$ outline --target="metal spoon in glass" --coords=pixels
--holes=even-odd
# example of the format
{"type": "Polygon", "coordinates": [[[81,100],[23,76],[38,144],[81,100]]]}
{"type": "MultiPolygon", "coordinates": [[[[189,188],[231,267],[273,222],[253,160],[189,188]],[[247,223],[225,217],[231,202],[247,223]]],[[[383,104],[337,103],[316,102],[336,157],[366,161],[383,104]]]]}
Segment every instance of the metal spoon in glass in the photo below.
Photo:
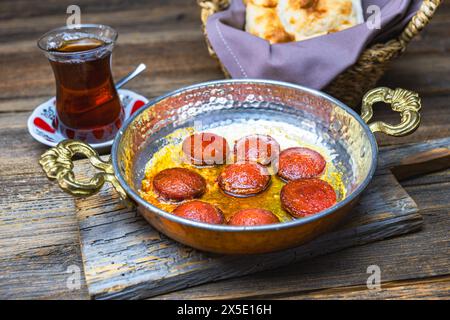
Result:
{"type": "Polygon", "coordinates": [[[115,85],[116,89],[118,89],[120,88],[128,82],[133,79],[143,71],[146,69],[146,65],[142,63],[139,65],[138,65],[136,69],[132,72],[118,81],[117,81],[115,85]]]}

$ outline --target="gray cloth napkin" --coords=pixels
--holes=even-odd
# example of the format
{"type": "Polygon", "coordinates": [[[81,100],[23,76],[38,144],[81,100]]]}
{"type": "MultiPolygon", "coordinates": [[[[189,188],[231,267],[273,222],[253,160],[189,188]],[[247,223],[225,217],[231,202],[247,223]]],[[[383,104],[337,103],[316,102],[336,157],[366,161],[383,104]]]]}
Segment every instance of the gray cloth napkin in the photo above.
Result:
{"type": "Polygon", "coordinates": [[[244,31],[245,19],[245,7],[242,0],[233,0],[229,8],[222,12],[214,14],[208,19],[206,27],[209,41],[220,59],[233,78],[259,78],[286,81],[317,89],[322,89],[338,75],[356,62],[363,50],[373,43],[384,42],[399,34],[420,7],[422,0],[363,0],[362,4],[366,22],[367,18],[366,8],[370,5],[378,5],[381,10],[381,29],[371,29],[364,23],[343,31],[302,41],[270,45],[270,43],[244,31]]]}

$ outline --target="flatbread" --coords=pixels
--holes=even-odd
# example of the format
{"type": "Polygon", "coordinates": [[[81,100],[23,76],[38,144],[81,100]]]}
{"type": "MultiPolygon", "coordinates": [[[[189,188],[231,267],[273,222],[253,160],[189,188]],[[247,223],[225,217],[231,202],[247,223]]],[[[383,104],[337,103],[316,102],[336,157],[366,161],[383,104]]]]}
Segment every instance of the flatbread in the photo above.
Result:
{"type": "Polygon", "coordinates": [[[296,42],[325,34],[341,31],[354,26],[362,22],[362,13],[361,0],[278,0],[277,11],[278,18],[286,32],[293,36],[296,42]]]}
{"type": "Polygon", "coordinates": [[[246,5],[249,3],[253,4],[253,5],[265,7],[272,8],[276,7],[278,3],[278,0],[243,0],[244,4],[246,5]]]}
{"type": "MultiPolygon", "coordinates": [[[[272,44],[277,43],[289,42],[294,40],[294,37],[286,32],[278,17],[276,7],[265,7],[254,4],[249,0],[247,3],[246,16],[246,31],[252,34],[268,41],[272,44]]],[[[257,0],[250,0],[255,2],[257,0]]]]}

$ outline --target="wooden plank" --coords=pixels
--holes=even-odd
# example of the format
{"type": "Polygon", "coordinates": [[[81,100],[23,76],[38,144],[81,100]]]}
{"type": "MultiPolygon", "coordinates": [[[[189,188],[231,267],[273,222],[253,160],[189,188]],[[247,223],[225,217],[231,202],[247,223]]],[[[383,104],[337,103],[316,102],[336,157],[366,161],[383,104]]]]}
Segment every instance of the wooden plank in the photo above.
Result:
{"type": "Polygon", "coordinates": [[[107,189],[98,196],[86,201],[77,201],[83,258],[86,278],[90,294],[96,298],[142,298],[172,291],[214,280],[230,278],[277,267],[315,256],[319,254],[325,254],[345,248],[386,238],[416,230],[420,227],[422,220],[413,201],[401,189],[392,185],[392,176],[380,175],[362,201],[373,204],[383,197],[393,196],[379,207],[371,208],[362,204],[356,210],[351,222],[340,229],[304,246],[278,253],[248,257],[218,256],[202,253],[175,243],[150,228],[144,220],[135,213],[118,205],[117,199],[109,200],[113,193],[107,189]],[[391,194],[381,193],[381,188],[390,185],[391,194]],[[392,207],[398,207],[398,212],[392,207]]]}
{"type": "MultiPolygon", "coordinates": [[[[421,231],[396,238],[348,249],[332,254],[315,258],[285,267],[235,279],[207,284],[155,297],[155,299],[239,299],[272,298],[278,295],[287,298],[293,297],[300,299],[307,295],[309,291],[325,290],[329,288],[353,286],[364,286],[368,277],[367,270],[368,265],[378,265],[382,272],[382,281],[387,282],[403,280],[413,281],[417,279],[432,277],[444,277],[450,274],[450,267],[447,260],[450,255],[450,240],[447,236],[450,232],[450,210],[448,198],[450,191],[450,169],[401,182],[408,193],[416,202],[424,219],[424,227],[421,231]]],[[[405,295],[414,294],[407,288],[397,290],[395,294],[400,297],[403,291],[405,295]]],[[[365,297],[362,293],[360,298],[370,298],[369,293],[365,297]]],[[[396,159],[391,159],[387,162],[392,163],[396,159]]],[[[386,148],[382,150],[390,149],[399,147],[386,148]]],[[[344,294],[338,298],[345,298],[344,294]]]]}
{"type": "Polygon", "coordinates": [[[207,255],[174,243],[147,226],[146,222],[134,212],[119,206],[116,199],[110,199],[113,194],[110,189],[104,190],[100,195],[87,199],[77,200],[83,257],[87,282],[90,294],[97,298],[140,298],[159,294],[210,281],[238,276],[276,267],[302,260],[308,257],[340,250],[344,248],[385,238],[415,230],[420,226],[421,220],[414,202],[401,188],[390,173],[386,171],[406,155],[424,151],[428,148],[441,147],[448,147],[450,138],[415,146],[409,146],[386,154],[382,151],[379,171],[370,187],[361,200],[352,219],[338,230],[306,245],[280,253],[255,256],[251,259],[239,257],[207,255]]]}
{"type": "MultiPolygon", "coordinates": [[[[48,281],[62,281],[56,279],[66,279],[67,275],[64,269],[59,266],[54,268],[55,276],[51,275],[52,271],[48,267],[51,261],[66,260],[81,260],[77,255],[79,250],[57,250],[58,246],[45,250],[31,250],[34,243],[38,244],[46,238],[34,238],[27,250],[25,246],[24,252],[28,251],[26,258],[22,259],[20,254],[16,257],[2,257],[3,263],[1,267],[5,270],[10,270],[10,275],[8,282],[4,282],[6,287],[20,286],[15,292],[19,292],[25,297],[48,297],[52,295],[53,286],[47,284],[47,286],[39,286],[39,289],[34,291],[28,290],[22,285],[21,279],[34,277],[33,272],[37,274],[42,273],[42,277],[50,280],[48,281]],[[61,252],[67,254],[67,256],[60,256],[61,252]],[[23,278],[19,277],[23,274],[23,278]]],[[[22,144],[26,150],[33,150],[32,146],[39,147],[34,153],[36,160],[27,158],[25,154],[19,150],[14,150],[13,138],[5,138],[5,142],[3,155],[8,159],[9,166],[5,166],[1,171],[3,176],[2,185],[7,186],[13,185],[19,171],[24,169],[25,180],[39,178],[39,183],[36,184],[38,189],[40,185],[50,187],[36,163],[37,159],[41,152],[39,144],[34,143],[29,137],[29,141],[22,144]],[[16,176],[7,178],[6,175],[16,176]],[[14,169],[12,173],[10,175],[10,169],[14,169]]],[[[443,188],[442,193],[438,193],[436,189],[430,189],[428,185],[434,182],[442,184],[450,181],[449,176],[444,173],[440,173],[432,176],[433,180],[425,179],[421,182],[426,186],[419,185],[414,187],[411,192],[415,199],[424,199],[431,206],[440,199],[441,206],[448,205],[445,201],[445,192],[449,193],[449,189],[443,188]],[[432,196],[436,194],[441,197],[432,196]]],[[[17,201],[14,197],[22,194],[22,198],[33,189],[25,186],[20,186],[11,188],[7,191],[11,196],[0,208],[10,201],[12,202],[17,201]],[[25,193],[20,188],[27,188],[25,193]]],[[[10,117],[4,123],[6,127],[7,123],[13,129],[11,136],[23,135],[25,142],[27,139],[27,133],[20,129],[20,119],[15,122],[14,117],[10,117]]],[[[10,232],[8,241],[22,242],[21,238],[24,236],[20,224],[9,225],[10,232]]],[[[54,194],[47,197],[42,197],[42,204],[36,202],[36,206],[45,206],[47,201],[53,197],[64,196],[57,187],[53,186],[54,194]]],[[[395,245],[384,249],[382,252],[395,252],[396,248],[401,247],[405,248],[401,241],[395,245]]],[[[442,237],[445,239],[448,233],[448,229],[446,233],[440,233],[436,232],[432,235],[437,238],[442,237]]],[[[64,292],[60,284],[60,291],[54,290],[63,297],[74,292],[64,292]]],[[[430,239],[421,237],[413,242],[421,243],[430,239]]],[[[414,253],[415,247],[412,247],[407,250],[408,254],[414,253]]],[[[210,289],[214,292],[222,292],[222,289],[210,289]]],[[[41,224],[41,228],[46,229],[45,221],[41,224]]],[[[449,223],[444,220],[439,222],[444,225],[449,223]]],[[[409,265],[406,260],[400,265],[409,265]]],[[[234,283],[232,287],[239,287],[238,283],[234,283]]],[[[61,212],[68,210],[61,206],[61,212]]],[[[49,231],[55,225],[48,225],[49,231]]],[[[6,129],[0,137],[5,137],[6,129]]],[[[4,292],[0,287],[0,291],[4,297],[4,292]]],[[[24,233],[28,234],[28,228],[24,233]]],[[[19,222],[22,217],[18,217],[19,222]]],[[[194,296],[194,292],[189,294],[194,296]]],[[[67,236],[62,235],[62,237],[71,237],[67,236]]],[[[278,282],[273,279],[272,282],[278,282]]],[[[436,260],[435,256],[431,257],[436,260]]],[[[47,246],[44,242],[43,246],[47,246]]],[[[0,120],[5,119],[0,117],[0,120]]],[[[352,262],[357,264],[357,261],[352,262]]]]}
{"type": "MultiPolygon", "coordinates": [[[[34,174],[42,177],[42,173],[36,162],[38,157],[44,148],[37,144],[35,144],[23,129],[23,122],[15,117],[11,116],[10,118],[4,118],[0,117],[0,120],[5,119],[5,125],[9,125],[12,132],[5,129],[0,136],[4,138],[4,146],[2,150],[4,150],[3,154],[9,161],[9,166],[3,167],[5,170],[0,170],[4,174],[9,174],[11,169],[13,171],[11,175],[16,174],[23,170],[26,172],[30,170],[34,174]],[[32,151],[36,160],[29,159],[25,154],[31,150],[32,151]],[[15,143],[18,141],[24,141],[22,142],[23,147],[15,148],[15,143]],[[16,140],[12,140],[11,136],[15,136],[16,140]],[[34,150],[33,145],[38,148],[34,150]],[[10,161],[14,159],[19,161],[10,161]],[[23,139],[19,137],[23,135],[23,139]],[[7,168],[8,172],[6,172],[7,168]]],[[[18,259],[16,268],[18,269],[22,262],[18,259]]],[[[436,192],[436,187],[428,192],[431,193],[436,192]]],[[[45,179],[41,182],[44,185],[48,184],[45,179]]],[[[17,238],[20,238],[21,232],[16,234],[17,238]]],[[[420,197],[421,195],[417,193],[416,197],[420,197]]],[[[37,252],[35,260],[39,257],[37,252]]],[[[65,277],[66,276],[63,272],[61,276],[65,277]]],[[[54,192],[58,192],[56,187],[54,192]]],[[[429,197],[426,199],[435,199],[429,197]]],[[[45,254],[44,257],[48,257],[45,254]]]]}
{"type": "MultiPolygon", "coordinates": [[[[41,186],[48,184],[37,164],[38,157],[46,149],[28,136],[25,124],[29,111],[54,93],[52,74],[46,60],[38,50],[35,43],[38,37],[51,28],[64,24],[65,18],[64,12],[70,0],[32,1],[2,0],[0,4],[0,68],[6,78],[0,84],[0,132],[0,181],[9,197],[0,206],[0,217],[8,214],[2,208],[20,200],[25,208],[31,202],[40,215],[41,222],[34,226],[43,232],[55,228],[54,224],[46,224],[46,219],[52,221],[55,209],[45,210],[47,200],[62,195],[56,186],[44,197],[33,197],[28,202],[26,198],[40,188],[38,183],[32,190],[21,182],[16,185],[8,176],[20,175],[24,179],[39,179],[41,186]],[[12,57],[17,53],[26,54],[18,59],[12,57]]],[[[150,97],[187,84],[221,77],[220,70],[208,56],[199,30],[198,9],[194,3],[174,0],[156,0],[151,2],[142,0],[110,1],[106,4],[100,1],[80,0],[84,22],[106,23],[117,27],[120,33],[119,45],[115,53],[114,70],[116,78],[125,74],[138,62],[146,62],[150,72],[141,76],[138,81],[130,83],[129,87],[150,97]]],[[[394,279],[410,272],[411,277],[432,273],[442,273],[447,263],[448,231],[441,227],[449,225],[448,212],[449,172],[442,172],[403,183],[425,213],[425,230],[412,235],[351,249],[315,260],[320,265],[325,258],[332,257],[339,263],[327,265],[321,271],[324,278],[331,278],[335,271],[353,266],[364,270],[366,261],[364,257],[384,256],[385,265],[394,279]],[[412,264],[408,257],[416,258],[412,264]]],[[[450,3],[444,2],[431,24],[410,46],[406,55],[394,63],[382,83],[395,87],[415,88],[424,96],[423,125],[413,136],[397,139],[379,137],[380,145],[390,145],[448,136],[450,113],[448,106],[448,80],[439,65],[432,62],[435,57],[440,64],[445,63],[449,50],[450,3]],[[427,56],[426,68],[416,69],[423,56],[427,56]],[[409,62],[400,65],[404,57],[409,62]]],[[[45,237],[35,236],[23,245],[17,255],[0,250],[0,270],[8,270],[6,277],[0,272],[0,297],[24,298],[77,297],[74,292],[64,291],[65,269],[60,266],[70,261],[81,262],[78,245],[73,246],[61,240],[67,231],[67,239],[74,239],[70,228],[56,229],[58,236],[49,241],[45,237]]],[[[35,231],[31,221],[33,216],[22,212],[14,223],[9,224],[9,238],[1,240],[1,245],[20,243],[35,231]],[[29,226],[22,230],[22,218],[29,226]]],[[[292,275],[292,291],[301,284],[302,273],[311,274],[318,266],[311,263],[308,268],[298,268],[292,275]]],[[[271,278],[270,272],[256,278],[268,288],[286,280],[281,274],[271,278]]],[[[67,208],[60,198],[61,212],[72,216],[74,208],[67,208]]],[[[382,110],[382,116],[394,121],[396,116],[382,110]]],[[[242,282],[229,280],[231,286],[238,288],[242,282]]],[[[250,276],[244,286],[255,281],[250,276]]],[[[213,291],[222,288],[204,286],[213,291]]],[[[76,223],[65,220],[64,226],[76,223]]]]}
{"type": "MultiPolygon", "coordinates": [[[[70,292],[65,292],[65,265],[74,261],[80,266],[77,225],[74,221],[73,198],[66,196],[65,202],[57,187],[50,187],[57,193],[41,192],[42,198],[28,196],[41,186],[23,181],[38,180],[44,187],[50,188],[37,163],[38,156],[46,149],[29,138],[25,125],[27,114],[16,114],[21,110],[31,110],[34,106],[48,98],[54,92],[52,75],[47,61],[37,49],[35,41],[44,32],[65,22],[65,10],[70,1],[47,1],[43,2],[17,1],[1,1],[0,6],[0,66],[6,78],[0,85],[1,91],[0,104],[13,113],[0,115],[0,151],[0,171],[2,188],[2,198],[0,202],[0,217],[8,220],[0,244],[1,256],[0,297],[24,297],[77,296],[70,292]],[[48,208],[47,201],[55,198],[55,207],[48,208]],[[8,196],[3,198],[3,190],[8,196]],[[37,234],[38,230],[45,235],[37,234]]],[[[153,62],[157,53],[165,50],[161,44],[165,38],[175,43],[181,40],[191,43],[200,39],[197,7],[185,1],[110,1],[107,5],[101,2],[79,1],[86,21],[118,24],[122,36],[124,48],[118,48],[115,61],[124,61],[124,65],[114,65],[117,77],[124,74],[139,61],[127,53],[125,46],[141,51],[135,45],[137,41],[155,45],[153,57],[146,61],[157,83],[143,84],[151,89],[153,95],[158,95],[170,88],[191,83],[202,69],[189,78],[173,71],[180,66],[176,63],[157,64],[156,69],[153,62]],[[196,12],[189,21],[183,12],[196,12]],[[161,79],[160,73],[170,73],[171,77],[161,79]],[[184,28],[179,27],[176,21],[183,21],[184,28]],[[139,34],[136,29],[137,22],[141,25],[139,34]],[[163,71],[156,71],[160,65],[163,71]]],[[[183,48],[191,50],[181,42],[175,53],[166,55],[169,60],[182,61],[183,48]]],[[[190,65],[196,62],[187,60],[190,65]]]]}
{"type": "Polygon", "coordinates": [[[391,171],[396,177],[400,181],[406,180],[416,176],[420,176],[438,170],[444,170],[449,167],[450,159],[450,148],[437,148],[430,151],[415,154],[411,157],[403,158],[398,166],[392,168],[391,171]]]}
{"type": "MultiPolygon", "coordinates": [[[[150,69],[128,87],[150,97],[154,97],[175,88],[194,83],[223,77],[215,61],[208,56],[200,29],[198,7],[192,3],[175,1],[159,1],[154,5],[144,1],[135,1],[122,3],[114,2],[107,8],[101,4],[94,4],[89,1],[83,1],[80,5],[83,11],[83,21],[110,24],[117,28],[120,34],[118,45],[115,51],[113,68],[116,78],[120,78],[140,62],[146,63],[150,69]]],[[[22,12],[16,16],[0,20],[0,59],[5,80],[0,83],[0,112],[24,110],[28,111],[54,94],[54,81],[50,66],[43,55],[36,47],[35,41],[46,31],[65,22],[65,9],[70,2],[62,1],[51,5],[38,5],[35,11],[24,10],[27,4],[19,1],[19,5],[2,4],[5,8],[2,12],[13,10],[22,12]]],[[[423,95],[439,93],[450,93],[448,70],[450,56],[448,54],[449,44],[442,39],[449,39],[444,36],[450,25],[446,10],[439,10],[434,20],[420,40],[412,43],[407,54],[393,63],[392,68],[381,83],[394,87],[399,86],[419,91],[423,95]],[[433,50],[424,51],[423,44],[427,40],[433,50]]]]}
{"type": "MultiPolygon", "coordinates": [[[[82,14],[83,21],[108,24],[116,27],[120,35],[114,54],[113,70],[116,78],[123,76],[140,62],[146,63],[149,69],[127,87],[149,97],[154,97],[173,89],[194,83],[212,79],[223,78],[217,65],[213,59],[209,58],[200,28],[199,9],[195,4],[183,1],[159,1],[156,5],[145,1],[139,1],[128,6],[118,3],[111,4],[111,8],[104,10],[105,5],[86,3],[85,7],[80,3],[82,10],[87,7],[86,12],[82,14]],[[139,25],[138,31],[135,25],[139,25]]],[[[43,54],[36,48],[36,39],[50,29],[65,23],[65,10],[70,1],[53,6],[55,12],[52,16],[47,12],[43,11],[45,19],[38,14],[40,10],[48,10],[47,5],[39,6],[33,16],[19,19],[0,20],[0,30],[4,30],[5,34],[0,31],[0,59],[5,79],[0,84],[0,111],[32,110],[39,101],[44,101],[54,94],[54,80],[50,66],[43,54]]]]}
{"type": "Polygon", "coordinates": [[[0,298],[6,299],[55,298],[86,298],[86,290],[80,256],[78,227],[76,223],[75,210],[73,198],[60,192],[56,186],[48,184],[47,179],[41,174],[25,173],[21,175],[0,175],[0,298]],[[80,287],[72,291],[67,288],[68,275],[67,270],[70,265],[80,269],[80,287]]]}
{"type": "Polygon", "coordinates": [[[416,300],[420,299],[429,300],[439,300],[443,299],[450,300],[450,276],[445,276],[413,281],[398,281],[383,283],[380,290],[368,290],[366,286],[341,287],[337,288],[327,289],[315,292],[308,292],[298,296],[291,295],[287,297],[273,297],[276,299],[319,299],[323,300],[328,299],[353,299],[357,300],[366,299],[376,300],[397,299],[411,299],[416,300]]]}
{"type": "MultiPolygon", "coordinates": [[[[162,8],[166,9],[171,7],[180,8],[187,10],[196,10],[198,13],[198,7],[184,1],[174,0],[153,0],[150,2],[143,0],[113,0],[106,2],[87,0],[80,0],[76,3],[82,10],[82,14],[93,15],[97,15],[103,13],[109,13],[120,12],[130,10],[140,10],[150,14],[152,10],[160,12],[162,8]]],[[[5,21],[10,20],[14,20],[18,18],[26,18],[52,16],[65,16],[67,6],[73,3],[68,0],[51,0],[43,1],[38,3],[33,0],[3,0],[0,4],[1,13],[0,18],[5,21]],[[33,4],[31,11],[30,4],[33,4]]]]}
{"type": "MultiPolygon", "coordinates": [[[[448,262],[450,243],[448,236],[450,229],[450,217],[448,205],[441,204],[441,209],[428,209],[419,203],[424,221],[422,231],[369,244],[351,248],[335,253],[310,259],[284,267],[247,276],[202,285],[158,296],[153,299],[269,299],[279,295],[285,298],[292,296],[298,298],[311,291],[324,290],[329,288],[355,286],[365,286],[368,276],[367,267],[371,265],[378,265],[381,270],[381,278],[382,282],[419,279],[423,278],[450,275],[450,268],[448,262]]],[[[442,189],[441,184],[434,184],[434,192],[442,189]]],[[[436,200],[443,196],[442,192],[432,197],[436,200]]],[[[442,191],[450,193],[450,183],[442,191]]]]}
{"type": "Polygon", "coordinates": [[[86,288],[82,272],[80,290],[68,290],[66,283],[68,277],[67,270],[68,266],[75,265],[82,269],[79,244],[79,235],[76,221],[74,201],[72,197],[62,193],[58,187],[49,184],[37,162],[40,155],[46,148],[33,140],[29,135],[25,126],[27,114],[3,114],[0,118],[0,268],[0,298],[28,299],[33,298],[87,298],[86,288]]]}
{"type": "MultiPolygon", "coordinates": [[[[243,290],[258,292],[276,292],[281,287],[294,293],[306,283],[317,286],[322,285],[326,288],[339,284],[333,277],[340,277],[340,284],[363,283],[367,277],[365,270],[367,265],[377,263],[381,265],[383,273],[394,279],[407,275],[412,278],[430,273],[439,274],[448,270],[448,249],[450,245],[447,236],[450,230],[441,228],[449,225],[448,207],[444,195],[450,193],[450,170],[410,181],[409,185],[414,187],[414,192],[409,191],[418,202],[422,210],[434,202],[441,205],[441,212],[425,210],[425,230],[411,235],[376,243],[376,244],[349,249],[342,252],[274,271],[261,273],[254,276],[225,281],[198,287],[158,297],[163,298],[209,298],[209,296],[237,298],[244,295],[243,290]],[[252,287],[252,283],[258,283],[259,287],[252,287]],[[423,185],[428,186],[428,190],[422,190],[423,185]],[[420,181],[419,185],[414,184],[415,180],[420,181]],[[446,187],[440,185],[447,182],[446,187]],[[356,274],[356,280],[351,279],[356,274]]],[[[67,275],[64,268],[58,267],[59,261],[68,261],[79,254],[78,250],[57,250],[56,246],[47,250],[35,250],[24,248],[24,253],[13,256],[2,258],[1,268],[8,271],[8,282],[0,278],[0,297],[6,297],[6,287],[12,293],[14,289],[17,295],[10,294],[9,298],[50,298],[75,298],[74,292],[66,291],[60,284],[60,290],[55,290],[54,282],[65,281],[67,275]],[[47,283],[39,282],[43,285],[30,286],[29,283],[40,283],[35,279],[48,279],[47,283]]],[[[16,232],[7,240],[20,242],[24,234],[20,232],[20,225],[10,225],[16,232]]],[[[54,196],[62,196],[58,188],[54,187],[55,191],[54,196]]],[[[39,245],[43,238],[35,238],[35,244],[39,245]]],[[[42,185],[48,184],[43,177],[42,185]]],[[[86,293],[78,297],[87,297],[86,293]]],[[[9,189],[14,194],[15,190],[9,189]]]]}

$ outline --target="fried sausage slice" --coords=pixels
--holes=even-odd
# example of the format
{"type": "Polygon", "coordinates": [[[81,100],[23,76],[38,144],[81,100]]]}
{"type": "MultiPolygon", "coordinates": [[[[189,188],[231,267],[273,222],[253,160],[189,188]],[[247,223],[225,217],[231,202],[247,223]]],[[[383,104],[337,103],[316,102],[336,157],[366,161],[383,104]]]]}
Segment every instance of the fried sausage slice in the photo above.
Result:
{"type": "Polygon", "coordinates": [[[222,211],[214,205],[202,201],[196,200],[192,200],[194,201],[187,202],[180,205],[172,212],[173,214],[183,218],[200,222],[212,224],[222,224],[224,221],[224,217],[222,211]]]}
{"type": "Polygon", "coordinates": [[[275,158],[279,156],[280,150],[280,145],[275,139],[268,135],[256,134],[252,134],[254,135],[249,135],[242,138],[237,141],[234,147],[234,151],[236,158],[238,162],[257,162],[263,165],[267,165],[271,163],[275,158]]]}
{"type": "Polygon", "coordinates": [[[237,163],[235,164],[227,165],[218,177],[218,183],[220,188],[226,193],[233,196],[242,197],[254,195],[259,193],[265,190],[269,184],[270,180],[270,176],[268,170],[262,165],[255,163],[237,163]]]}
{"type": "Polygon", "coordinates": [[[206,181],[201,175],[191,170],[184,168],[171,168],[160,171],[153,179],[153,184],[155,192],[161,197],[166,200],[179,201],[200,197],[206,190],[206,181]]]}
{"type": "Polygon", "coordinates": [[[221,164],[225,164],[229,151],[229,147],[226,139],[218,135],[211,133],[197,133],[188,137],[183,141],[182,150],[192,164],[200,166],[208,165],[221,164]]]}
{"type": "Polygon", "coordinates": [[[300,147],[294,147],[282,151],[279,158],[279,162],[278,175],[283,179],[289,181],[306,178],[318,177],[323,171],[326,165],[325,159],[317,152],[308,148],[300,147]]]}
{"type": "Polygon", "coordinates": [[[283,209],[293,216],[299,218],[315,214],[324,210],[332,206],[336,203],[336,195],[335,191],[331,185],[324,181],[316,178],[312,178],[310,179],[302,179],[289,182],[282,188],[280,198],[283,209]]]}
{"type": "Polygon", "coordinates": [[[229,225],[238,226],[251,226],[272,224],[279,223],[279,220],[271,211],[263,209],[256,208],[252,209],[246,209],[240,210],[233,214],[233,215],[228,222],[229,225]]]}

